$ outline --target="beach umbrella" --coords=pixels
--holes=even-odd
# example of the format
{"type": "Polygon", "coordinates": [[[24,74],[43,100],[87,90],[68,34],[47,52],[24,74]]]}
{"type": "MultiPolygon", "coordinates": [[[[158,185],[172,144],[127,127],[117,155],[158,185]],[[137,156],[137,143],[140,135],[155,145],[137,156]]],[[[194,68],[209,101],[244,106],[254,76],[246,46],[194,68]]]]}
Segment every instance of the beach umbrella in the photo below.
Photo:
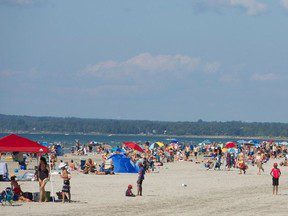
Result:
{"type": "Polygon", "coordinates": [[[234,154],[232,153],[236,154],[237,152],[238,151],[234,148],[229,148],[228,151],[229,153],[234,154]]]}
{"type": "Polygon", "coordinates": [[[140,152],[144,152],[144,151],[137,143],[133,142],[123,142],[124,145],[129,148],[136,150],[140,152]]]}
{"type": "Polygon", "coordinates": [[[257,140],[251,140],[247,142],[250,144],[256,146],[256,147],[260,145],[260,142],[257,140]]]}
{"type": "Polygon", "coordinates": [[[171,139],[171,143],[178,143],[178,140],[176,139],[171,139]]]}
{"type": "Polygon", "coordinates": [[[288,146],[288,142],[286,141],[284,141],[278,144],[288,146]]]}
{"type": "Polygon", "coordinates": [[[228,142],[225,144],[225,148],[229,148],[227,149],[232,148],[237,148],[237,145],[233,142],[228,142]]]}
{"type": "Polygon", "coordinates": [[[248,142],[244,140],[239,140],[236,142],[242,145],[248,142]]]}
{"type": "Polygon", "coordinates": [[[112,152],[116,152],[125,153],[125,150],[118,147],[115,147],[111,149],[112,152]]]}
{"type": "Polygon", "coordinates": [[[149,148],[151,150],[158,147],[163,147],[164,145],[164,143],[160,142],[155,142],[157,143],[152,143],[149,148]]]}
{"type": "Polygon", "coordinates": [[[202,142],[204,144],[209,144],[213,143],[209,140],[207,139],[202,142]]]}
{"type": "Polygon", "coordinates": [[[165,144],[162,142],[158,142],[154,143],[156,144],[160,147],[163,147],[165,144]]]}

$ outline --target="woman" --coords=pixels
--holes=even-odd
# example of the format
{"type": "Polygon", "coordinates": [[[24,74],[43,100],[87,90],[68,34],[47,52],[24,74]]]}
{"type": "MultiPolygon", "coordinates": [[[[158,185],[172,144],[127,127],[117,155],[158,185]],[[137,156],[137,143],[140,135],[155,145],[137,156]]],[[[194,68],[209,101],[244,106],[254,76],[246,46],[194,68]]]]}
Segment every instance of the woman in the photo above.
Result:
{"type": "Polygon", "coordinates": [[[45,197],[45,201],[49,201],[46,198],[45,186],[48,181],[49,181],[50,175],[49,167],[47,163],[45,158],[41,156],[40,161],[38,168],[38,178],[40,190],[40,195],[39,202],[42,202],[44,197],[45,197]]]}

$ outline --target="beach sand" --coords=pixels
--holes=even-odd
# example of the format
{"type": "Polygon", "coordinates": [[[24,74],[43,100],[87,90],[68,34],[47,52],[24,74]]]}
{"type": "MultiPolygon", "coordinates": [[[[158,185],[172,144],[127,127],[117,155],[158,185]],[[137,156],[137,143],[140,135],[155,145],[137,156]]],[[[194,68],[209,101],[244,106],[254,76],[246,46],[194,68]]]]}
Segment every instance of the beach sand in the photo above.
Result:
{"type": "MultiPolygon", "coordinates": [[[[110,215],[206,215],[287,215],[288,201],[288,191],[287,184],[288,176],[287,167],[280,167],[282,174],[280,179],[279,196],[272,196],[271,178],[269,174],[273,161],[269,163],[264,165],[265,173],[261,175],[257,175],[256,167],[250,166],[246,175],[239,175],[237,170],[229,171],[223,171],[205,170],[202,164],[197,164],[190,162],[178,162],[165,164],[160,168],[159,173],[146,174],[143,184],[143,197],[125,197],[124,194],[128,184],[133,184],[133,193],[136,193],[136,186],[137,174],[119,174],[112,176],[83,175],[76,172],[72,173],[71,185],[72,203],[28,203],[18,202],[11,206],[0,207],[0,215],[110,215]],[[187,187],[181,185],[186,183],[187,187]]],[[[20,182],[23,191],[37,192],[38,188],[38,182],[20,182]]],[[[62,189],[62,181],[58,175],[53,175],[54,192],[62,189]]],[[[0,182],[0,189],[4,189],[9,183],[0,182]]],[[[50,190],[50,183],[48,183],[45,190],[50,190]]],[[[67,156],[63,161],[68,161],[67,156]]]]}

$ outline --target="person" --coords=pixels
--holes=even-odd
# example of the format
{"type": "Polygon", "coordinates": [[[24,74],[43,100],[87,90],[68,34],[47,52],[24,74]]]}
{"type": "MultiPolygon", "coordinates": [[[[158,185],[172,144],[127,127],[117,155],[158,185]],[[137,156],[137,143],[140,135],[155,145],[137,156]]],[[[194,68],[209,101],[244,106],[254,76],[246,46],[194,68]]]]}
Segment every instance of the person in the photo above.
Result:
{"type": "Polygon", "coordinates": [[[246,171],[248,167],[245,163],[244,155],[243,152],[240,152],[238,156],[238,160],[237,163],[238,161],[239,174],[242,174],[242,170],[243,171],[245,175],[246,173],[246,171]]]}
{"type": "Polygon", "coordinates": [[[61,170],[61,178],[63,179],[62,196],[62,200],[63,204],[65,201],[65,197],[68,197],[68,202],[71,202],[71,198],[70,185],[70,181],[71,177],[68,172],[67,169],[67,165],[65,163],[61,163],[59,166],[59,167],[61,170]]]}
{"type": "Polygon", "coordinates": [[[71,160],[69,164],[69,168],[71,172],[72,171],[76,170],[76,167],[73,160],[71,160]]]}
{"type": "Polygon", "coordinates": [[[228,152],[226,156],[226,165],[227,171],[231,171],[230,170],[232,163],[231,158],[231,154],[228,152]]]}
{"type": "Polygon", "coordinates": [[[85,167],[83,171],[84,174],[88,174],[89,172],[94,173],[96,169],[95,165],[92,159],[90,158],[86,161],[85,166],[85,167]]]}
{"type": "Polygon", "coordinates": [[[258,173],[256,174],[261,175],[261,169],[264,173],[263,162],[263,156],[260,151],[258,151],[255,157],[255,162],[257,166],[258,170],[258,173]]]}
{"type": "Polygon", "coordinates": [[[137,196],[142,196],[142,184],[144,179],[145,173],[145,168],[144,170],[143,165],[141,162],[138,164],[139,168],[138,174],[137,187],[137,196]]]}
{"type": "Polygon", "coordinates": [[[45,186],[49,180],[50,176],[50,172],[49,167],[45,158],[41,156],[40,161],[38,168],[38,180],[40,189],[40,193],[39,202],[42,202],[45,196],[45,201],[49,201],[46,198],[45,186]]]}
{"type": "Polygon", "coordinates": [[[278,169],[278,164],[276,163],[275,162],[271,171],[270,174],[272,177],[273,192],[273,196],[275,194],[277,195],[278,193],[279,179],[281,175],[281,172],[279,168],[278,169]]]}
{"type": "Polygon", "coordinates": [[[190,148],[191,147],[187,146],[185,148],[185,159],[183,160],[188,161],[190,154],[190,148]]]}
{"type": "Polygon", "coordinates": [[[11,176],[10,181],[12,190],[13,190],[14,195],[13,199],[16,201],[20,201],[31,202],[31,200],[30,199],[25,197],[23,191],[22,191],[20,186],[16,180],[16,177],[15,176],[11,176]]]}
{"type": "Polygon", "coordinates": [[[132,187],[133,188],[131,184],[129,185],[128,186],[128,187],[126,191],[125,195],[129,197],[135,197],[135,196],[132,191],[132,187]]]}

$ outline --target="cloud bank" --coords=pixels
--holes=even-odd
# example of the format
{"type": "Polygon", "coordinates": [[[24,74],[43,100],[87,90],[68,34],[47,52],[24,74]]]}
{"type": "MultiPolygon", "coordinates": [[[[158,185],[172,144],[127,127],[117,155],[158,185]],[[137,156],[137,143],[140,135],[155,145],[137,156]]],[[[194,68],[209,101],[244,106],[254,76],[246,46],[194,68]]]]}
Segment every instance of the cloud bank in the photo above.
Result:
{"type": "Polygon", "coordinates": [[[265,12],[267,9],[267,5],[257,0],[196,0],[193,4],[195,10],[202,11],[208,9],[212,9],[218,11],[221,9],[226,8],[240,8],[245,10],[247,15],[253,16],[258,15],[265,12]]]}
{"type": "Polygon", "coordinates": [[[288,10],[288,0],[281,0],[281,3],[284,8],[288,10]]]}

